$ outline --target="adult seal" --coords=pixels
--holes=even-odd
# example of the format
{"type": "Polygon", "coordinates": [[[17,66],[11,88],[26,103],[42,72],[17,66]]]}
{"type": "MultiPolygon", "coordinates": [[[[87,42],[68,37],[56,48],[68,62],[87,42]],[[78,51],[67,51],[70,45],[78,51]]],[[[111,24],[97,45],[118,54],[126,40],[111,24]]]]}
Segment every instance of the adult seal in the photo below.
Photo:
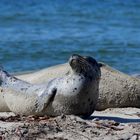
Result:
{"type": "Polygon", "coordinates": [[[63,114],[71,114],[83,116],[88,116],[92,114],[94,110],[97,103],[98,97],[99,88],[100,72],[100,68],[96,60],[91,57],[83,57],[79,55],[75,54],[70,57],[69,61],[70,69],[68,73],[61,77],[53,79],[50,81],[44,84],[31,84],[27,82],[21,80],[17,78],[12,76],[6,72],[2,70],[0,72],[1,88],[2,86],[4,99],[5,100],[8,106],[11,111],[17,114],[26,115],[42,115],[57,116],[63,114]]]}
{"type": "MultiPolygon", "coordinates": [[[[140,79],[135,77],[133,77],[117,70],[104,63],[100,62],[97,63],[100,65],[101,73],[101,78],[99,86],[99,95],[98,102],[96,106],[96,110],[104,110],[108,108],[127,107],[135,107],[140,108],[140,79]]],[[[54,66],[40,70],[39,71],[17,76],[22,79],[23,79],[32,83],[42,83],[46,82],[51,79],[54,78],[61,76],[68,72],[70,68],[67,62],[66,64],[62,64],[54,66]]]]}

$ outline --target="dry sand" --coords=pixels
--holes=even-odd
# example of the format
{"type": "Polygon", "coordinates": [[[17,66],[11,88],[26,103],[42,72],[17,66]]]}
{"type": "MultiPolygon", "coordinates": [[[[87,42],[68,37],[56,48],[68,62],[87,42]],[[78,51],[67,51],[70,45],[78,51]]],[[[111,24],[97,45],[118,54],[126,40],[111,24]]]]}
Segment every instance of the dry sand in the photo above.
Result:
{"type": "Polygon", "coordinates": [[[95,111],[90,118],[86,119],[71,115],[64,115],[53,118],[29,116],[27,117],[14,115],[14,113],[0,113],[0,140],[2,139],[11,140],[37,140],[35,139],[40,140],[46,139],[51,140],[85,140],[139,140],[140,138],[140,109],[136,108],[116,108],[112,109],[108,109],[104,111],[95,111]]]}

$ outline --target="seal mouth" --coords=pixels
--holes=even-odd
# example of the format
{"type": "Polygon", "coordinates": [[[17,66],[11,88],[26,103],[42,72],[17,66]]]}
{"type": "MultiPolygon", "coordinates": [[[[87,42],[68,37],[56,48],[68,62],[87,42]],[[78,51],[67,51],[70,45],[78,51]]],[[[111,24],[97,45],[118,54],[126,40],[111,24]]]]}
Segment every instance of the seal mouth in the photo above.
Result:
{"type": "Polygon", "coordinates": [[[86,57],[81,56],[77,54],[73,54],[71,57],[70,56],[69,63],[73,71],[80,73],[82,73],[90,75],[90,74],[92,75],[94,73],[100,73],[100,69],[97,62],[94,58],[88,56],[86,57]]]}

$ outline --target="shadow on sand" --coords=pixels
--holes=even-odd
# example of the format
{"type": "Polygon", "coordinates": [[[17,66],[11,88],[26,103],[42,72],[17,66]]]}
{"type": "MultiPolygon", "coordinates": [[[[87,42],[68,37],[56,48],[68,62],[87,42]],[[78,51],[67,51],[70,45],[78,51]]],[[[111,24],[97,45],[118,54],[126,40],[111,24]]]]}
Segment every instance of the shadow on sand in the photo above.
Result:
{"type": "Polygon", "coordinates": [[[113,120],[120,123],[138,123],[139,122],[140,124],[140,119],[131,119],[118,117],[106,116],[92,116],[87,119],[90,120],[97,118],[100,120],[113,120]]]}

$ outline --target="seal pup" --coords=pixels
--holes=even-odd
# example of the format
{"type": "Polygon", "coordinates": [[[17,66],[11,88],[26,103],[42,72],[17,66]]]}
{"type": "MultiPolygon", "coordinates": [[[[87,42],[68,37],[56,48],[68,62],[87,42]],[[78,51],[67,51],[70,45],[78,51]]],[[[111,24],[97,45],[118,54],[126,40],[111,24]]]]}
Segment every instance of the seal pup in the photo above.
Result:
{"type": "Polygon", "coordinates": [[[26,115],[42,115],[57,116],[63,114],[71,114],[83,116],[88,116],[92,114],[95,108],[97,102],[99,89],[99,82],[101,73],[100,72],[100,68],[97,63],[96,60],[91,57],[83,57],[79,55],[75,54],[70,57],[69,62],[70,68],[71,68],[67,74],[62,77],[57,78],[50,81],[45,84],[41,84],[39,85],[35,84],[31,84],[27,82],[23,81],[12,76],[6,72],[2,70],[1,70],[0,74],[1,86],[3,89],[3,93],[4,99],[6,102],[8,106],[11,111],[17,114],[26,115]]]}

